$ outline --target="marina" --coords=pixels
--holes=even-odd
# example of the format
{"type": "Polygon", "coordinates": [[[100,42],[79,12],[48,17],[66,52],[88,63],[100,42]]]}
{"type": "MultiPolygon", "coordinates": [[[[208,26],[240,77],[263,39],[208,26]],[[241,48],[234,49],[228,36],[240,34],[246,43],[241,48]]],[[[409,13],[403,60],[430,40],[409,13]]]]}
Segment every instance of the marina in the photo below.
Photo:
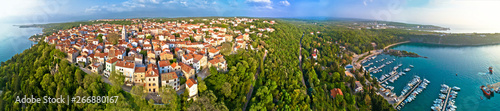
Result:
{"type": "MultiPolygon", "coordinates": [[[[429,58],[396,57],[379,53],[376,58],[368,60],[364,65],[374,62],[371,66],[365,69],[375,66],[386,65],[381,72],[375,73],[370,73],[373,77],[377,77],[378,80],[384,80],[388,78],[380,79],[383,75],[388,74],[394,70],[393,68],[400,64],[404,64],[396,70],[399,72],[405,72],[407,76],[401,76],[392,83],[388,80],[384,82],[385,86],[390,88],[379,94],[385,95],[387,91],[394,91],[386,94],[400,96],[402,91],[409,81],[411,81],[415,75],[425,78],[434,84],[429,84],[425,90],[417,96],[418,99],[413,100],[410,104],[406,104],[399,110],[406,111],[418,111],[429,110],[433,105],[435,100],[442,94],[446,97],[445,93],[439,93],[441,88],[441,82],[451,86],[452,91],[458,92],[464,97],[459,97],[454,100],[447,103],[448,105],[452,103],[461,110],[467,111],[484,110],[497,110],[500,105],[500,97],[486,96],[479,87],[483,85],[494,92],[498,91],[500,84],[500,73],[494,71],[494,69],[500,67],[499,63],[493,61],[500,61],[500,53],[492,52],[487,50],[500,50],[500,45],[469,47],[444,46],[415,43],[409,43],[392,47],[396,50],[404,50],[413,52],[429,58]],[[375,63],[376,60],[379,60],[387,58],[384,62],[375,63]],[[386,62],[391,60],[395,62],[387,66],[386,62]],[[460,90],[453,90],[453,86],[459,86],[460,90]],[[410,67],[411,71],[406,72],[403,70],[410,67]],[[492,67],[494,73],[490,73],[489,67],[492,67]],[[479,104],[469,104],[471,103],[481,103],[479,104]]],[[[398,97],[384,96],[388,102],[394,106],[398,103],[394,100],[398,97]]]]}
{"type": "Polygon", "coordinates": [[[423,90],[426,89],[427,85],[431,82],[426,79],[422,80],[421,80],[419,76],[414,76],[414,77],[405,87],[402,91],[400,96],[396,99],[396,104],[393,106],[398,110],[399,110],[407,104],[415,100],[417,95],[421,93],[422,93],[423,90]]]}
{"type": "Polygon", "coordinates": [[[437,111],[455,111],[457,107],[456,105],[455,107],[455,100],[457,96],[458,92],[456,92],[458,88],[458,90],[461,89],[455,86],[453,88],[446,85],[447,84],[442,84],[441,86],[442,88],[440,92],[444,94],[440,94],[440,100],[444,101],[444,102],[437,104],[436,103],[432,106],[431,107],[432,110],[437,111]],[[446,97],[441,97],[444,96],[446,97]]]}

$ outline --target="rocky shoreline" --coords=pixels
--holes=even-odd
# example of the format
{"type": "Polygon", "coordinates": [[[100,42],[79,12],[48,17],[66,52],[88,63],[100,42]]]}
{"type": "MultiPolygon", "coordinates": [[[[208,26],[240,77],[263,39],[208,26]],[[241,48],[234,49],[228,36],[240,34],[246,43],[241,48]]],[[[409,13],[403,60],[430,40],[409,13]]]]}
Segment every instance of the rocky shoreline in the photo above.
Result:
{"type": "Polygon", "coordinates": [[[421,56],[417,54],[417,53],[399,50],[389,49],[387,49],[382,52],[383,54],[395,56],[400,57],[419,57],[426,58],[428,57],[421,56]]]}

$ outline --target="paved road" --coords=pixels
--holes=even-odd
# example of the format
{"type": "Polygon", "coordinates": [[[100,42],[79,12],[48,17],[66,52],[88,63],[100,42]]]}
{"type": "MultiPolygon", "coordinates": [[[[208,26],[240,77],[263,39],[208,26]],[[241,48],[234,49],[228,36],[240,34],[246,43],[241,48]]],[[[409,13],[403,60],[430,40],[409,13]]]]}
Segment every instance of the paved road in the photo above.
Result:
{"type": "MultiPolygon", "coordinates": [[[[299,66],[301,73],[302,71],[302,52],[301,54],[302,50],[302,40],[305,34],[304,32],[300,40],[300,45],[299,49],[300,47],[299,51],[300,49],[299,54],[299,66]]],[[[302,74],[302,82],[305,87],[306,87],[306,92],[309,88],[305,83],[305,76],[306,75],[302,74]]],[[[308,95],[311,100],[313,99],[311,94],[308,93],[308,95]]],[[[312,109],[313,106],[312,105],[308,106],[312,109]]]]}
{"type": "MultiPolygon", "coordinates": [[[[245,111],[250,100],[251,100],[254,87],[253,84],[251,84],[250,89],[246,96],[247,101],[245,103],[243,109],[243,111],[245,111]]],[[[256,80],[258,76],[258,75],[260,72],[260,64],[259,67],[258,66],[257,71],[255,75],[254,76],[254,80],[256,80]]],[[[263,57],[263,61],[262,61],[263,63],[267,55],[267,50],[265,50],[265,53],[263,57]]]]}
{"type": "MultiPolygon", "coordinates": [[[[301,72],[302,70],[302,54],[301,56],[302,52],[301,54],[302,50],[302,43],[301,43],[304,36],[304,32],[300,40],[299,55],[299,68],[301,72]]],[[[302,80],[301,80],[303,85],[306,87],[307,87],[305,83],[304,76],[304,74],[302,74],[303,76],[302,75],[302,80]]]]}

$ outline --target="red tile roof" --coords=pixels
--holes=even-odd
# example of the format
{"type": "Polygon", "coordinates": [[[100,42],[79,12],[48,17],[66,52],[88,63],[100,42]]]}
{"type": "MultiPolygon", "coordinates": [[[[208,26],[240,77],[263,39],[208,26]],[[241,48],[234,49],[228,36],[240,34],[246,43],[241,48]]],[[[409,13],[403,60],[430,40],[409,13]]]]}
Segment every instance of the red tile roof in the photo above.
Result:
{"type": "Polygon", "coordinates": [[[136,67],[135,69],[135,73],[142,73],[146,72],[146,68],[144,67],[136,67]]]}
{"type": "Polygon", "coordinates": [[[341,90],[342,89],[336,88],[333,89],[329,91],[332,93],[330,95],[334,98],[338,95],[344,96],[343,95],[343,94],[341,90]]]}
{"type": "Polygon", "coordinates": [[[160,61],[158,63],[160,68],[161,67],[165,67],[170,65],[170,62],[168,61],[160,61]]]}
{"type": "Polygon", "coordinates": [[[198,83],[192,78],[191,78],[186,81],[186,85],[190,88],[194,85],[198,83]]]}
{"type": "Polygon", "coordinates": [[[169,73],[165,73],[161,74],[161,79],[162,81],[166,81],[174,79],[177,79],[178,77],[176,73],[175,72],[171,72],[169,73]]]}
{"type": "Polygon", "coordinates": [[[131,62],[122,61],[118,61],[116,64],[116,66],[120,67],[129,68],[134,68],[135,67],[135,63],[131,62]]]}

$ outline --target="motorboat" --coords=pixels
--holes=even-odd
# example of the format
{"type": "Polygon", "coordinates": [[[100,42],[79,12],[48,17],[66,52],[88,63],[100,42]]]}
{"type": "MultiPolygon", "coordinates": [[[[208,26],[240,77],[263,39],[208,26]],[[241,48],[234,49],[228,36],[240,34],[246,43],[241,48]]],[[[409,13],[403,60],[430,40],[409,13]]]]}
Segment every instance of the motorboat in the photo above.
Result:
{"type": "Polygon", "coordinates": [[[439,98],[444,99],[446,99],[446,95],[442,94],[439,94],[439,98]]]}
{"type": "Polygon", "coordinates": [[[446,88],[446,89],[450,87],[445,84],[442,84],[441,86],[442,88],[446,88]]]}
{"type": "Polygon", "coordinates": [[[431,82],[426,79],[424,79],[425,84],[426,83],[430,83],[431,82]]]}
{"type": "Polygon", "coordinates": [[[409,68],[404,69],[405,72],[408,72],[412,69],[409,68]]]}
{"type": "Polygon", "coordinates": [[[460,88],[456,86],[455,86],[451,88],[453,89],[451,90],[460,91],[460,88]]]}
{"type": "Polygon", "coordinates": [[[480,87],[483,92],[486,96],[490,96],[491,92],[490,89],[489,89],[483,85],[483,86],[480,87]]]}

